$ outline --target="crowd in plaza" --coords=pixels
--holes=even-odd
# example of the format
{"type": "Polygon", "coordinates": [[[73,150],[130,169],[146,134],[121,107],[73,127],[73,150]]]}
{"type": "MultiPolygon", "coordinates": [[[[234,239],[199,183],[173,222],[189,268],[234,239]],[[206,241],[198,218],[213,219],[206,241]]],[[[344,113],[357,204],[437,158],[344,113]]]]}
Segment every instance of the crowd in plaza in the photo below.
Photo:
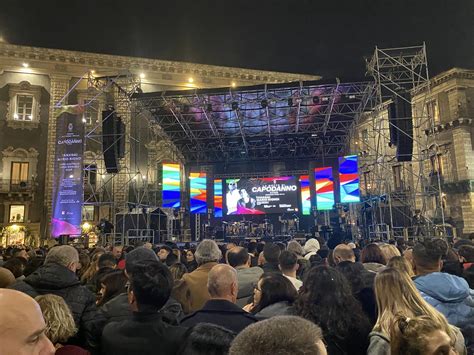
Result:
{"type": "Polygon", "coordinates": [[[317,236],[306,241],[268,242],[259,241],[218,243],[207,239],[195,244],[186,243],[179,246],[173,243],[99,247],[86,249],[67,245],[39,248],[13,246],[0,249],[0,355],[27,354],[214,354],[326,354],[413,355],[474,354],[474,243],[472,238],[450,240],[431,238],[415,241],[402,240],[353,242],[335,234],[327,241],[317,236]]]}

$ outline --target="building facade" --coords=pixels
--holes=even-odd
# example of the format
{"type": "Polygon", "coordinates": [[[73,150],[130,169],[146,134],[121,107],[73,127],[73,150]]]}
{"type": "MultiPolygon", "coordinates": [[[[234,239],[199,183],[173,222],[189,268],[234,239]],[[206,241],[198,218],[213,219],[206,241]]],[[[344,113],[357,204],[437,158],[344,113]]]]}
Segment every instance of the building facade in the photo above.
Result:
{"type": "Polygon", "coordinates": [[[357,152],[360,160],[361,191],[366,203],[361,206],[365,223],[374,225],[381,224],[389,225],[395,230],[410,225],[416,210],[420,210],[423,217],[437,225],[441,225],[443,220],[460,234],[474,233],[474,70],[454,68],[431,78],[429,87],[412,93],[411,105],[412,115],[410,133],[413,144],[413,154],[410,162],[400,162],[397,158],[397,148],[392,144],[393,126],[389,118],[391,102],[387,102],[377,110],[363,116],[355,130],[351,146],[352,151],[357,152]]]}
{"type": "MultiPolygon", "coordinates": [[[[125,173],[112,176],[105,174],[101,147],[101,113],[108,105],[113,104],[125,123],[128,132],[142,130],[148,132],[151,128],[144,123],[140,127],[131,116],[130,103],[117,91],[109,88],[110,78],[122,83],[124,88],[138,83],[143,92],[213,87],[233,87],[259,84],[311,80],[318,80],[319,76],[275,72],[149,59],[30,47],[0,43],[0,227],[3,231],[2,244],[23,241],[24,236],[29,244],[48,237],[52,205],[56,123],[56,105],[83,105],[87,108],[82,112],[87,136],[84,157],[84,186],[86,206],[83,211],[83,219],[95,223],[102,218],[110,218],[115,211],[102,202],[112,200],[115,204],[144,197],[132,196],[141,189],[131,189],[138,175],[149,184],[156,183],[156,161],[179,159],[170,142],[163,139],[157,140],[159,131],[142,142],[143,152],[136,153],[129,134],[125,141],[127,153],[121,162],[125,173]],[[131,168],[131,163],[136,165],[140,156],[144,156],[148,163],[148,169],[131,168]]],[[[155,191],[148,188],[147,193],[155,191]]]]}

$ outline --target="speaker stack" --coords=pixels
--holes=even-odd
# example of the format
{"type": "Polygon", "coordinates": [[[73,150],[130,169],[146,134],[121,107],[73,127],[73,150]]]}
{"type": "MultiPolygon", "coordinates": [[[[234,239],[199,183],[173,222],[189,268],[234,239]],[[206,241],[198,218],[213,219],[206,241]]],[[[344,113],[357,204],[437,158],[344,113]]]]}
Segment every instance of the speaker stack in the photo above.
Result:
{"type": "Polygon", "coordinates": [[[107,173],[118,173],[120,170],[119,160],[125,156],[125,125],[121,119],[117,115],[113,109],[102,111],[102,144],[104,160],[107,173]]]}
{"type": "Polygon", "coordinates": [[[413,147],[413,123],[411,101],[411,97],[409,92],[399,92],[398,95],[395,95],[392,102],[389,107],[390,139],[390,144],[396,146],[396,156],[398,162],[405,162],[412,161],[413,147]]]}

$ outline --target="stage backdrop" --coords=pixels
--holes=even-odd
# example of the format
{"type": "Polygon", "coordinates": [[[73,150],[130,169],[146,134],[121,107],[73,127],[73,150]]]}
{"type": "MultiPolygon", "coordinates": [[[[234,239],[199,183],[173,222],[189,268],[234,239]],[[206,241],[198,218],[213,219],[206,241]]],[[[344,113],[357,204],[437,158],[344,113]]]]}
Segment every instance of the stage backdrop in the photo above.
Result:
{"type": "Polygon", "coordinates": [[[223,185],[223,180],[221,179],[214,179],[214,217],[218,218],[223,217],[223,188],[222,183],[223,185]]]}
{"type": "Polygon", "coordinates": [[[302,214],[305,215],[310,215],[311,209],[311,203],[310,184],[309,175],[303,175],[301,176],[300,177],[301,195],[302,209],[302,214]]]}
{"type": "Polygon", "coordinates": [[[340,191],[340,202],[345,203],[360,202],[359,178],[358,169],[358,159],[357,155],[351,155],[349,156],[339,157],[339,169],[340,191]]]}
{"type": "Polygon", "coordinates": [[[162,173],[162,207],[176,208],[180,208],[180,165],[176,163],[164,163],[162,173]]]}
{"type": "Polygon", "coordinates": [[[56,140],[55,163],[53,186],[53,209],[51,233],[53,237],[58,237],[62,235],[77,236],[81,235],[81,226],[83,195],[83,160],[84,138],[84,127],[80,115],[63,112],[57,117],[56,124],[56,140]]]}
{"type": "Polygon", "coordinates": [[[332,167],[323,167],[319,168],[315,168],[315,174],[316,196],[316,202],[317,210],[330,210],[335,207],[334,192],[334,184],[333,171],[332,167]]]}
{"type": "Polygon", "coordinates": [[[280,177],[260,178],[250,179],[246,178],[236,179],[226,179],[226,203],[227,215],[258,214],[275,213],[298,212],[298,186],[296,178],[292,176],[290,177],[280,177]]]}

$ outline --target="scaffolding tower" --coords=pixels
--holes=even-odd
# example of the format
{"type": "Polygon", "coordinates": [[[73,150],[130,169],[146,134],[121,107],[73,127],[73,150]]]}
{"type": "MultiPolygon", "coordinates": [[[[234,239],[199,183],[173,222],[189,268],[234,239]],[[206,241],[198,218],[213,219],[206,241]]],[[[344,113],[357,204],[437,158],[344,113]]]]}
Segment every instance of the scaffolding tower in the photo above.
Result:
{"type": "Polygon", "coordinates": [[[445,233],[441,185],[439,174],[432,174],[430,169],[431,157],[437,152],[436,136],[428,137],[424,131],[434,129],[434,118],[427,108],[427,99],[430,94],[430,83],[425,44],[418,46],[383,49],[376,47],[372,56],[367,62],[367,74],[375,79],[375,105],[356,126],[351,140],[355,150],[359,152],[361,180],[361,189],[364,196],[359,208],[362,224],[369,227],[364,232],[366,237],[386,239],[398,236],[414,236],[441,235],[445,233]],[[414,142],[411,156],[405,159],[397,157],[397,147],[393,143],[394,135],[403,136],[403,142],[414,142]],[[411,108],[411,117],[400,117],[391,112],[396,101],[407,103],[411,108]],[[414,219],[416,209],[421,212],[414,219]],[[437,225],[443,226],[440,230],[437,225]]]}

